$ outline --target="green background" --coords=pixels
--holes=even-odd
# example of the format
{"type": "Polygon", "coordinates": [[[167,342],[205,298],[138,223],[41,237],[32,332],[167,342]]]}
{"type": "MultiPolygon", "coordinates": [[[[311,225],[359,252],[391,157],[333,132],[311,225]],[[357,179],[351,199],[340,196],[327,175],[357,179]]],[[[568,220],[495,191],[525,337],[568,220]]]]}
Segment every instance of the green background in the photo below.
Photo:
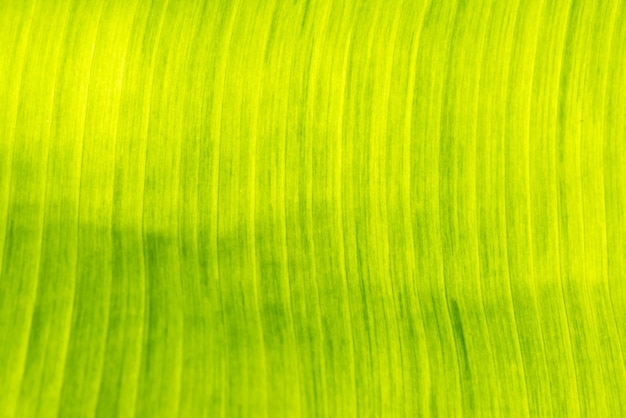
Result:
{"type": "Polygon", "coordinates": [[[626,329],[626,2],[614,0],[1,0],[0,11],[0,417],[459,417],[463,416],[626,417],[626,373],[623,351],[626,329]]]}

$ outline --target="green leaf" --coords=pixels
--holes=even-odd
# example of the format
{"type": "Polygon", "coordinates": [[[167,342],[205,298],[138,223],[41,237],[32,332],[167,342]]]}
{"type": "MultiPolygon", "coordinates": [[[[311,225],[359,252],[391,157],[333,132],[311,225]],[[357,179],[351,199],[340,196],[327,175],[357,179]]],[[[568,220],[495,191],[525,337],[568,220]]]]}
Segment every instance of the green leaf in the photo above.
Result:
{"type": "Polygon", "coordinates": [[[626,3],[615,0],[367,0],[1,0],[0,5],[0,417],[461,417],[626,417],[626,325],[626,3]]]}

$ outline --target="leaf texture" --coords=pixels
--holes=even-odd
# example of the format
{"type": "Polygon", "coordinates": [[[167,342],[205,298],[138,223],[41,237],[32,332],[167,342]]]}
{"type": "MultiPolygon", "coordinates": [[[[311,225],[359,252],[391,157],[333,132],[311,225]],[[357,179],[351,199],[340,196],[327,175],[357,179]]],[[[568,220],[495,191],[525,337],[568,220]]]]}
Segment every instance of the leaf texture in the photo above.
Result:
{"type": "Polygon", "coordinates": [[[0,8],[0,417],[626,417],[626,120],[626,2],[615,0],[2,0],[0,8]]]}

